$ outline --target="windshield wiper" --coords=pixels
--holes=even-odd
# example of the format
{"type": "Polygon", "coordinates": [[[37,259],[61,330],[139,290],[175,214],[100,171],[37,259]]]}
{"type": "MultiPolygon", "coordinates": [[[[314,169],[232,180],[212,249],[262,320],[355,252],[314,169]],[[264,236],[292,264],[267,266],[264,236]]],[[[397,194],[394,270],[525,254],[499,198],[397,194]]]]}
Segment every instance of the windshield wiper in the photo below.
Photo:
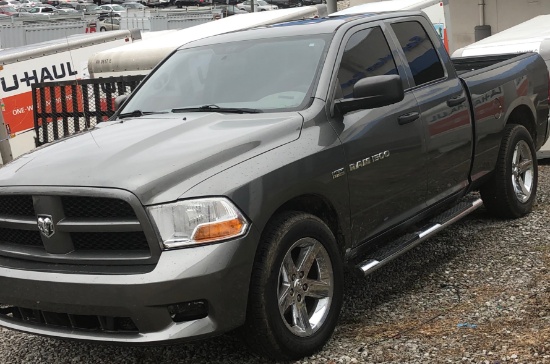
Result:
{"type": "Polygon", "coordinates": [[[135,110],[130,112],[124,113],[122,113],[116,116],[120,119],[131,117],[140,117],[146,115],[155,114],[168,113],[165,111],[156,111],[158,112],[148,111],[135,110]]]}
{"type": "Polygon", "coordinates": [[[184,112],[188,111],[193,112],[213,112],[211,111],[226,113],[236,113],[240,114],[249,113],[262,113],[263,111],[259,109],[247,108],[230,108],[220,107],[217,105],[211,104],[209,105],[205,105],[198,107],[177,108],[170,110],[175,113],[178,112],[184,112]]]}

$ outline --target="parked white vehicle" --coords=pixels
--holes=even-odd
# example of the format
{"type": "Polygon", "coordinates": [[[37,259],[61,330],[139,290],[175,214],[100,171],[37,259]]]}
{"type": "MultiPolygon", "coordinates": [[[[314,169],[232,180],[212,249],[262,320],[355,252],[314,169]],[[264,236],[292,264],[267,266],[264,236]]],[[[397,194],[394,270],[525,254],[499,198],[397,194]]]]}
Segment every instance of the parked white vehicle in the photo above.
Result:
{"type": "Polygon", "coordinates": [[[20,1],[16,0],[2,0],[8,3],[7,5],[13,6],[14,8],[18,8],[23,4],[20,1]]]}
{"type": "MultiPolygon", "coordinates": [[[[261,0],[258,0],[254,1],[254,10],[255,12],[262,11],[267,11],[276,10],[279,8],[275,5],[271,5],[265,1],[261,0]]],[[[248,0],[241,3],[237,4],[237,8],[251,13],[251,9],[252,1],[248,0]]]]}
{"type": "Polygon", "coordinates": [[[127,12],[126,8],[120,5],[116,4],[104,4],[106,5],[101,5],[100,8],[109,12],[110,13],[117,14],[124,17],[127,12]]]}
{"type": "MultiPolygon", "coordinates": [[[[535,52],[541,55],[550,71],[550,15],[541,15],[532,19],[520,24],[495,34],[482,40],[455,51],[451,57],[472,57],[490,55],[496,55],[516,53],[535,52]]],[[[536,153],[539,159],[546,158],[550,158],[550,140],[536,153]]]]}

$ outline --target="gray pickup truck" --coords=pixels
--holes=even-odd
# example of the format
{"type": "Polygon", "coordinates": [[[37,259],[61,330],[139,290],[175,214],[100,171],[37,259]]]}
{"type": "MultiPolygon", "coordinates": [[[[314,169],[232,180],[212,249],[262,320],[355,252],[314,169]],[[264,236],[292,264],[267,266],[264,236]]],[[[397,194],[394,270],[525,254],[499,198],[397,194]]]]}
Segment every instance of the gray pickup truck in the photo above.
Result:
{"type": "Polygon", "coordinates": [[[504,219],[523,216],[532,210],[537,188],[536,150],[548,139],[548,73],[544,61],[536,53],[502,59],[451,60],[432,26],[422,13],[401,12],[326,17],[290,22],[207,38],[185,45],[166,58],[125,101],[113,117],[91,130],[33,151],[0,169],[0,325],[16,330],[71,339],[137,344],[196,339],[238,329],[253,349],[273,359],[300,358],[321,349],[336,326],[343,299],[344,272],[367,274],[484,204],[487,210],[504,219]]]}

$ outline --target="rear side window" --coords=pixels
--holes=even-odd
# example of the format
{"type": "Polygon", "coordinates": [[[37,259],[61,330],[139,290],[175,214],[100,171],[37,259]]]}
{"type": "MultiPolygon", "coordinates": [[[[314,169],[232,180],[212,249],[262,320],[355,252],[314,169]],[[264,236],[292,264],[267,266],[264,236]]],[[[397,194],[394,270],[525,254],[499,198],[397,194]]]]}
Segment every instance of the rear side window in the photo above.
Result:
{"type": "Polygon", "coordinates": [[[420,85],[440,79],[444,77],[444,69],[433,44],[430,39],[425,30],[419,22],[411,21],[412,22],[393,23],[392,27],[404,52],[412,73],[416,86],[420,85]]]}
{"type": "Polygon", "coordinates": [[[375,27],[359,31],[351,36],[346,45],[338,73],[338,81],[341,87],[342,94],[338,95],[338,98],[353,98],[353,87],[356,82],[363,78],[373,76],[398,74],[394,60],[384,35],[380,27],[375,27]]]}

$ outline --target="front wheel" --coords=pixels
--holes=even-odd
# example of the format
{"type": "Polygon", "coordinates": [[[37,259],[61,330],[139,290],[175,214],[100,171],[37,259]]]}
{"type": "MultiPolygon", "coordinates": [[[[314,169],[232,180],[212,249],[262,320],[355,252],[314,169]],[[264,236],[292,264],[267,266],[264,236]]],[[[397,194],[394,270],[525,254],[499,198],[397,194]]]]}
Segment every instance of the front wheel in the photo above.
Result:
{"type": "Polygon", "coordinates": [[[251,348],[260,354],[275,360],[285,360],[296,359],[310,355],[321,349],[331,336],[336,325],[343,300],[343,271],[341,257],[333,233],[320,218],[305,213],[291,212],[280,215],[272,221],[258,249],[252,275],[246,324],[243,328],[244,337],[251,348]]]}
{"type": "Polygon", "coordinates": [[[504,218],[517,218],[525,215],[531,211],[536,197],[538,178],[538,169],[535,149],[532,137],[525,127],[514,124],[506,125],[495,170],[491,178],[481,189],[481,196],[486,207],[494,215],[504,218]]]}

